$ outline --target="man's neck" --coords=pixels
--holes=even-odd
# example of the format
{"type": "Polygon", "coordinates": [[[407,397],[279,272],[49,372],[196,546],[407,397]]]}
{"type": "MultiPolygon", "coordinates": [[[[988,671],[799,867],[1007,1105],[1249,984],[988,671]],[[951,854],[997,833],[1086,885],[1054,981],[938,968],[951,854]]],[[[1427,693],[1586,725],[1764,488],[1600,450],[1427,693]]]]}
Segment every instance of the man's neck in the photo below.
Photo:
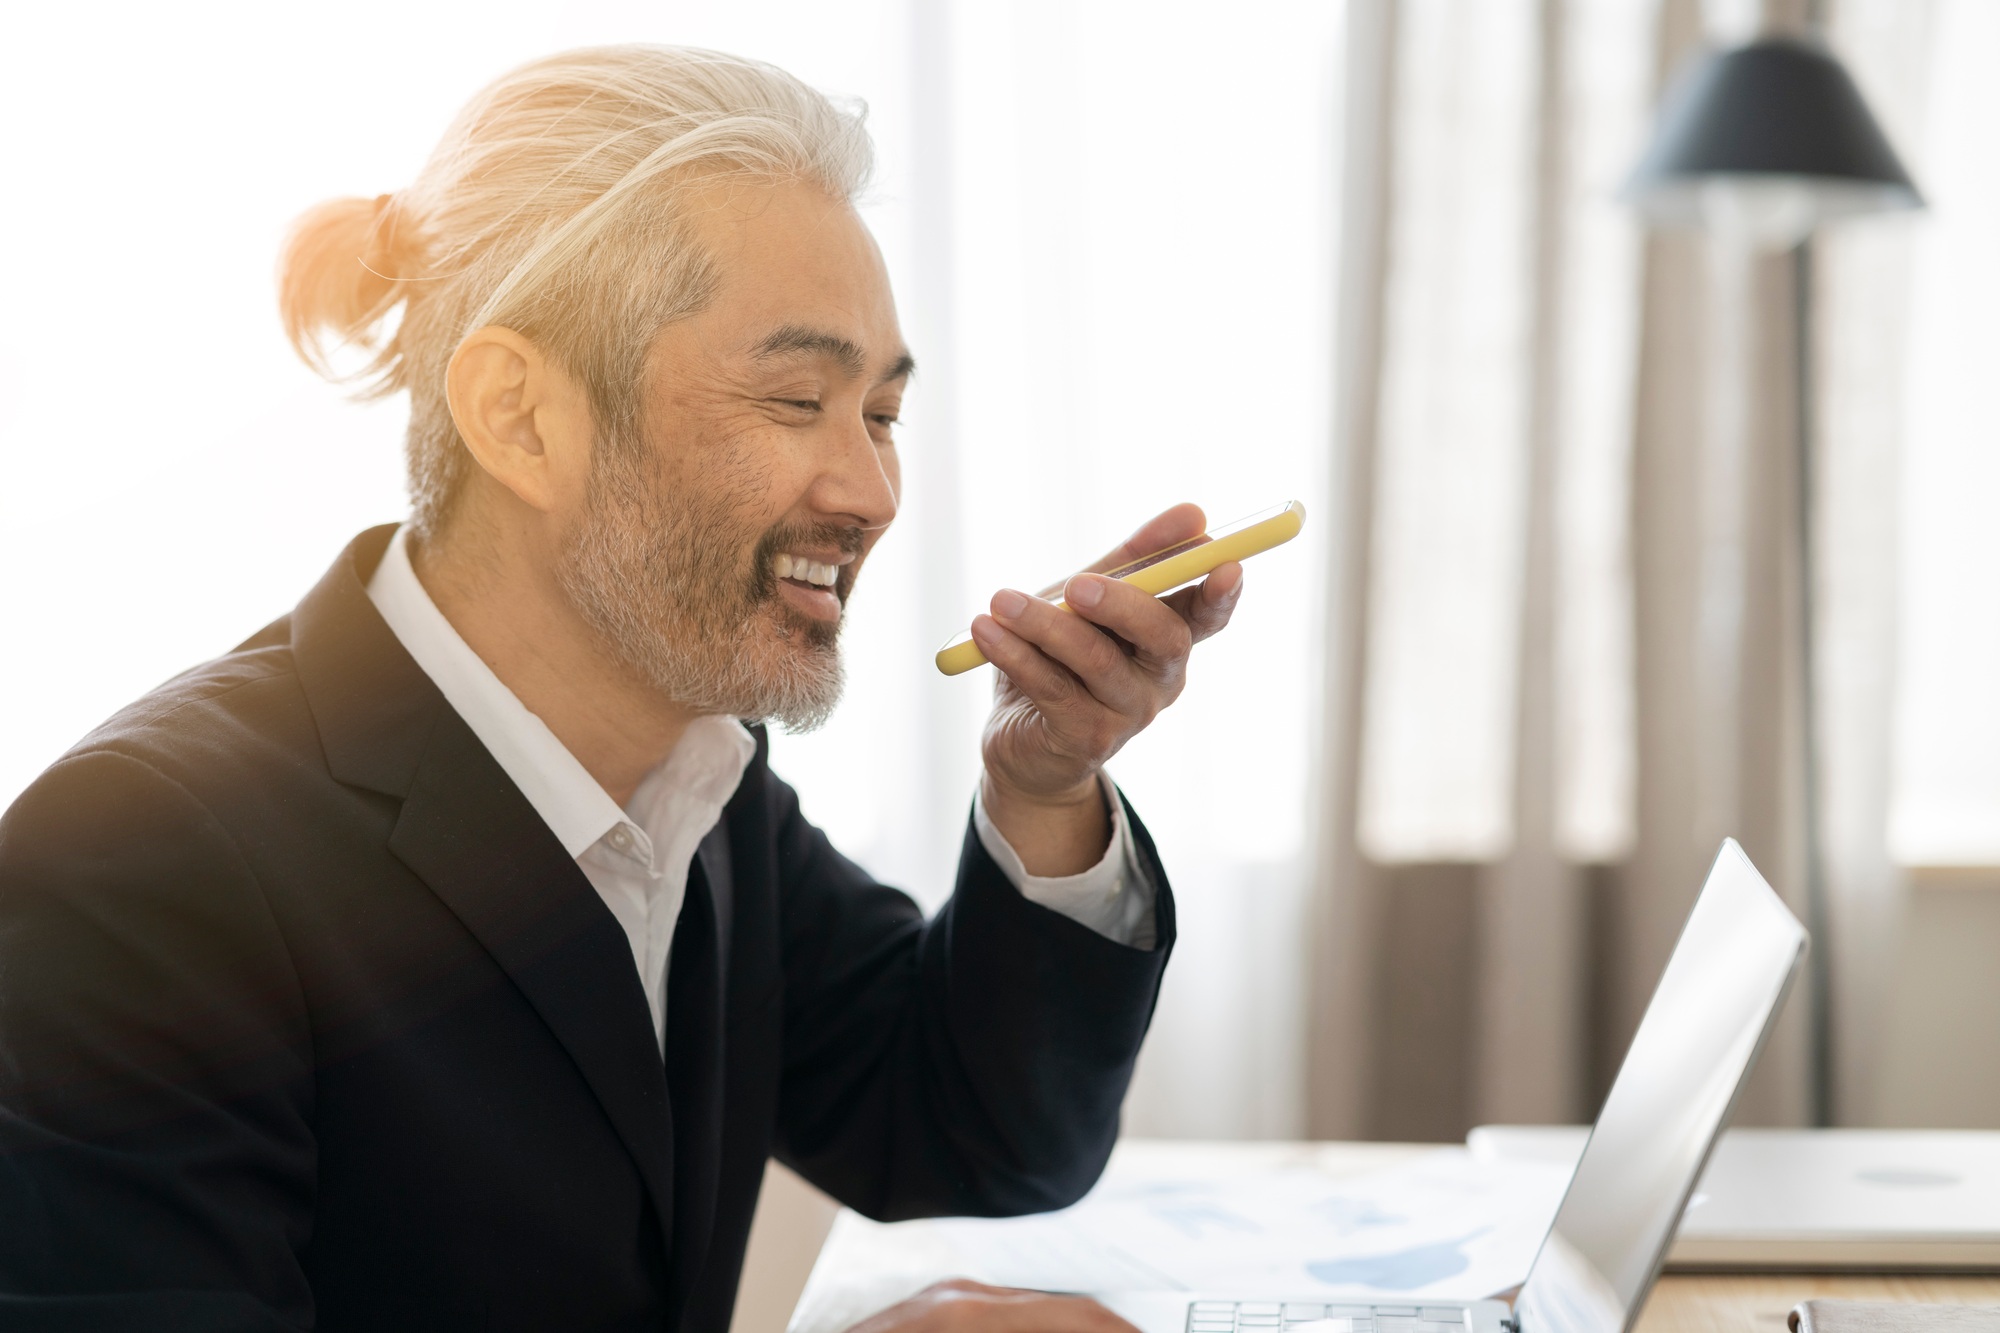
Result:
{"type": "Polygon", "coordinates": [[[507,557],[508,543],[483,543],[475,555],[464,540],[409,542],[411,565],[428,595],[451,626],[529,711],[535,714],[620,806],[626,805],[641,781],[673,751],[696,713],[660,697],[602,649],[594,632],[574,611],[550,577],[538,577],[531,562],[507,557]]]}

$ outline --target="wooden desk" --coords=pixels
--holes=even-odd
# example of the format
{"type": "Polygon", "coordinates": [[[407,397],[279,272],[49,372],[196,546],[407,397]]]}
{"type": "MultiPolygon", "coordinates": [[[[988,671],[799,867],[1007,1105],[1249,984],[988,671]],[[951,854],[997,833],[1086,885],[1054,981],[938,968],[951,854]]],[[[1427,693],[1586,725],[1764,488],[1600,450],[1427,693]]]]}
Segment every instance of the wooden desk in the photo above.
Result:
{"type": "Polygon", "coordinates": [[[1788,1311],[1803,1299],[1818,1298],[2000,1305],[2000,1276],[1959,1276],[1701,1275],[1669,1273],[1660,1279],[1640,1320],[1637,1333],[1784,1333],[1788,1311]]]}
{"type": "MultiPolygon", "coordinates": [[[[1852,1277],[1809,1275],[1714,1275],[1668,1274],[1660,1280],[1641,1319],[1638,1333],[1782,1333],[1789,1308],[1809,1296],[2000,1305],[2000,1276],[1852,1277]]],[[[939,1279],[954,1276],[955,1253],[923,1221],[881,1225],[844,1210],[835,1222],[794,1310],[789,1333],[833,1333],[939,1279]]],[[[1115,1151],[1110,1172],[1151,1173],[1165,1164],[1193,1173],[1251,1171],[1285,1165],[1310,1165],[1334,1177],[1350,1176],[1390,1166],[1432,1149],[1433,1145],[1251,1142],[1209,1143],[1126,1140],[1115,1151]]]]}

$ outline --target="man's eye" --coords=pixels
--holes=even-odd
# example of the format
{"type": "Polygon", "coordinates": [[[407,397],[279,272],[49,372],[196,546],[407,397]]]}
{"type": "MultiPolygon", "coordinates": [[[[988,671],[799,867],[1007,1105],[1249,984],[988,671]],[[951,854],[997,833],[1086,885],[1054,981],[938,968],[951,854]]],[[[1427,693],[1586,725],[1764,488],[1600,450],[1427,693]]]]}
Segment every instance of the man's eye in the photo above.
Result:
{"type": "Polygon", "coordinates": [[[820,410],[821,404],[815,400],[794,400],[780,399],[779,402],[783,405],[808,412],[816,412],[820,410]]]}
{"type": "Polygon", "coordinates": [[[891,428],[900,423],[900,418],[893,414],[877,414],[870,417],[873,422],[885,429],[891,428]]]}

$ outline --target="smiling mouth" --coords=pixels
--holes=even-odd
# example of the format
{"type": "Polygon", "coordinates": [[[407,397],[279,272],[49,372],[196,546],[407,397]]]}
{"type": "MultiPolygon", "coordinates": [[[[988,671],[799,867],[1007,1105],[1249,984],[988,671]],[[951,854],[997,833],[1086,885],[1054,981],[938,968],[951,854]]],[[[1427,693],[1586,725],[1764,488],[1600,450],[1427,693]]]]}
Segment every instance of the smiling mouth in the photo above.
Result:
{"type": "Polygon", "coordinates": [[[781,552],[769,556],[766,570],[775,599],[791,621],[804,629],[815,643],[829,644],[842,622],[845,601],[853,581],[852,556],[844,557],[837,563],[795,553],[781,552]]]}
{"type": "Polygon", "coordinates": [[[829,647],[843,622],[844,606],[852,590],[865,538],[860,528],[833,524],[801,525],[783,525],[767,531],[756,547],[753,599],[771,601],[780,614],[780,626],[804,631],[813,643],[829,647]]]}
{"type": "Polygon", "coordinates": [[[782,582],[793,582],[807,587],[830,589],[837,583],[840,565],[813,560],[808,557],[781,552],[771,556],[771,570],[773,577],[782,582]]]}

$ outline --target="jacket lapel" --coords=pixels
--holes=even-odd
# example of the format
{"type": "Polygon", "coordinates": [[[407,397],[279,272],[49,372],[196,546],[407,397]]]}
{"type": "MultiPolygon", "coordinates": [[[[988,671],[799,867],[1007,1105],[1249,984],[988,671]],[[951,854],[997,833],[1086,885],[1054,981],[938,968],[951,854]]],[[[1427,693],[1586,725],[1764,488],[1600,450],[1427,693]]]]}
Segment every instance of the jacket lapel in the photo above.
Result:
{"type": "Polygon", "coordinates": [[[702,1269],[714,1228],[722,1141],[724,1034],[720,906],[724,899],[706,870],[713,860],[698,855],[690,869],[688,889],[677,925],[669,964],[665,1072],[674,1111],[675,1231],[672,1247],[670,1314],[677,1321],[702,1269]]]}
{"type": "Polygon", "coordinates": [[[448,709],[440,717],[390,841],[390,850],[424,880],[484,946],[567,1050],[635,1162],[651,1194],[670,1248],[675,1218],[673,1125],[664,1073],[645,998],[624,934],[581,870],[461,719],[448,709]]]}
{"type": "Polygon", "coordinates": [[[718,997],[726,997],[728,985],[728,967],[731,949],[733,905],[733,868],[729,844],[727,812],[705,836],[697,847],[696,862],[702,873],[714,907],[718,963],[718,997]]]}
{"type": "Polygon", "coordinates": [[[571,1056],[636,1165],[654,1203],[670,1253],[674,1252],[674,1130],[665,1073],[625,935],[573,859],[376,613],[364,587],[394,528],[377,528],[359,537],[294,612],[291,633],[296,665],[335,778],[403,800],[388,847],[448,906],[505,972],[571,1056]]]}

